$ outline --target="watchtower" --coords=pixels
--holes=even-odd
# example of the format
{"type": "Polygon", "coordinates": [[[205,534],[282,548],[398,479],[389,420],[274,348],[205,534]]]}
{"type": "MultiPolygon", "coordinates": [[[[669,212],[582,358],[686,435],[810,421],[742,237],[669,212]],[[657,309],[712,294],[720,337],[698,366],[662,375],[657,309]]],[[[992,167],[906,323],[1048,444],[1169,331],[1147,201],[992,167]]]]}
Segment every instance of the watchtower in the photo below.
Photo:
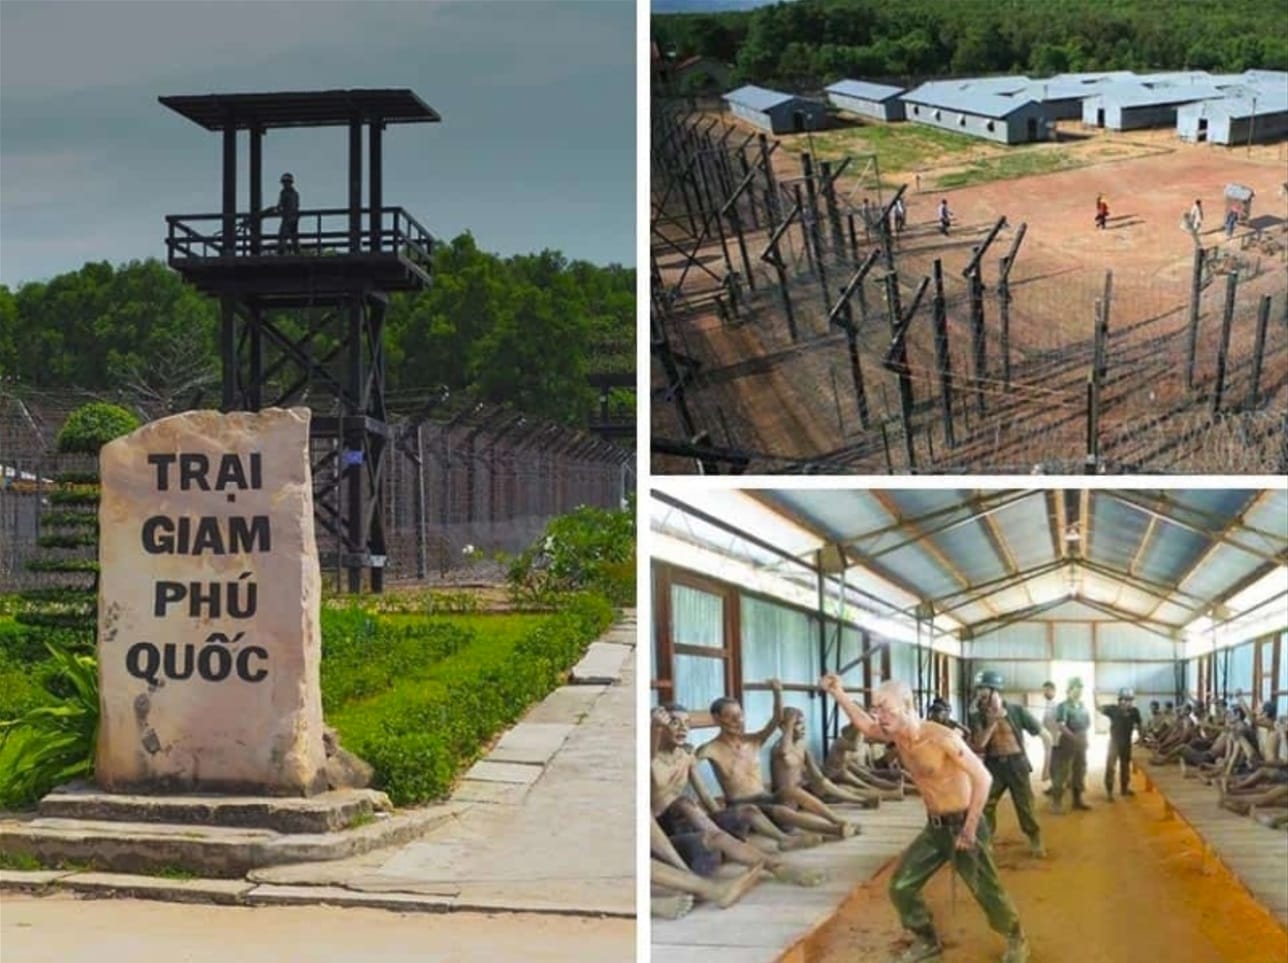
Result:
{"type": "Polygon", "coordinates": [[[220,213],[167,215],[167,263],[200,290],[221,300],[222,410],[255,410],[307,400],[316,411],[312,421],[315,521],[336,537],[338,557],[327,561],[346,570],[349,592],[360,589],[363,569],[370,569],[371,590],[382,591],[386,557],[382,486],[390,437],[385,399],[384,320],[391,292],[417,290],[430,285],[433,238],[405,209],[383,205],[382,134],[388,124],[439,122],[440,116],[408,89],[358,89],[308,92],[279,92],[160,97],[159,102],[204,128],[222,133],[222,204],[220,213]],[[348,206],[299,210],[298,243],[279,249],[263,232],[262,143],[268,130],[328,126],[348,128],[348,206]],[[244,131],[249,138],[248,207],[238,207],[238,136],[244,131]],[[367,128],[367,198],[363,198],[363,127],[367,128]],[[318,414],[329,400],[332,414],[318,414]]]}

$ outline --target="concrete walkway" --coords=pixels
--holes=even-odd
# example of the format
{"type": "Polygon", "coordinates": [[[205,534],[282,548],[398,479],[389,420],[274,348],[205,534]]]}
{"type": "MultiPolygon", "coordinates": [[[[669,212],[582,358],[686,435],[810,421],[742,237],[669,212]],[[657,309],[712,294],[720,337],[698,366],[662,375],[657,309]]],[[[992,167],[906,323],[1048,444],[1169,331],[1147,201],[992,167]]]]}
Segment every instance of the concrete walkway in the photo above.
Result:
{"type": "MultiPolygon", "coordinates": [[[[455,814],[412,843],[343,860],[279,866],[252,871],[245,881],[218,881],[239,887],[231,901],[254,905],[331,904],[435,912],[473,910],[635,918],[634,847],[634,682],[635,612],[631,609],[591,647],[566,684],[530,710],[464,778],[448,802],[455,814]]],[[[165,899],[174,882],[146,877],[119,877],[114,881],[123,892],[165,899]]],[[[39,882],[72,889],[78,873],[39,882]]],[[[185,881],[186,899],[200,899],[201,881],[185,881]]],[[[24,874],[9,872],[0,879],[6,886],[21,886],[24,874]]],[[[231,893],[211,893],[210,901],[228,900],[231,893]]]]}

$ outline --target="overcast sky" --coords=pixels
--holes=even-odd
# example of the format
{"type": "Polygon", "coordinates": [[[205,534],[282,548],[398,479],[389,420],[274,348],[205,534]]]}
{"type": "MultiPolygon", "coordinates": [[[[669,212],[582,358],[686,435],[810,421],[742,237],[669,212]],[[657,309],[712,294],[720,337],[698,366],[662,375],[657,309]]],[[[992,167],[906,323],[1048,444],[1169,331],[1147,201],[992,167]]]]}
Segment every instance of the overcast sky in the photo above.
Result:
{"type": "MultiPolygon", "coordinates": [[[[507,255],[551,248],[594,263],[635,263],[635,16],[633,0],[466,0],[462,2],[337,2],[210,0],[3,0],[0,4],[0,282],[11,286],[79,268],[85,261],[164,257],[165,215],[220,210],[220,137],[158,104],[158,95],[407,86],[441,114],[442,124],[392,125],[384,137],[384,204],[403,207],[441,239],[470,229],[481,248],[507,255]]],[[[265,203],[272,202],[281,171],[293,172],[304,208],[346,206],[347,133],[343,127],[301,131],[270,131],[264,139],[265,203]]],[[[246,206],[246,139],[240,138],[239,209],[246,206]]]]}

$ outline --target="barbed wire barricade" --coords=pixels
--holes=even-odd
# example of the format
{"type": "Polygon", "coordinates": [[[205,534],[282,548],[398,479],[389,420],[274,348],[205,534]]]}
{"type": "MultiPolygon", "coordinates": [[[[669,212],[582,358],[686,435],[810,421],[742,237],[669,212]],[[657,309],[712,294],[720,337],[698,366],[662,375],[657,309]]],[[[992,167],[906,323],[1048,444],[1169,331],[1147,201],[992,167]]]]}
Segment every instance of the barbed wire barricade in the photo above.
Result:
{"type": "MultiPolygon", "coordinates": [[[[388,555],[386,575],[393,580],[491,581],[504,576],[504,557],[523,551],[543,532],[550,519],[584,505],[613,509],[621,507],[633,483],[634,454],[588,433],[490,405],[461,402],[455,410],[435,410],[428,420],[396,415],[391,422],[392,449],[388,452],[384,475],[384,518],[388,555]]],[[[96,470],[94,458],[56,453],[56,433],[70,412],[88,399],[70,393],[25,391],[22,399],[12,392],[0,397],[0,592],[53,584],[55,576],[27,571],[27,562],[51,550],[38,547],[42,516],[51,510],[50,494],[61,474],[96,470]]],[[[336,538],[319,524],[316,529],[319,554],[324,558],[336,558],[336,538]]],[[[325,459],[327,441],[313,439],[312,463],[335,466],[339,458],[325,459]]],[[[324,466],[315,479],[315,489],[335,483],[324,466]]],[[[145,422],[166,413],[135,408],[145,422]]]]}
{"type": "Polygon", "coordinates": [[[1008,221],[895,224],[894,191],[882,182],[876,159],[865,155],[820,163],[807,152],[791,159],[769,138],[672,101],[655,111],[652,249],[654,471],[903,472],[1271,473],[1288,470],[1282,439],[1288,408],[1288,275],[1284,243],[1196,248],[1194,264],[1151,274],[1089,270],[1076,264],[1040,275],[1024,264],[1025,225],[1008,221]]]}

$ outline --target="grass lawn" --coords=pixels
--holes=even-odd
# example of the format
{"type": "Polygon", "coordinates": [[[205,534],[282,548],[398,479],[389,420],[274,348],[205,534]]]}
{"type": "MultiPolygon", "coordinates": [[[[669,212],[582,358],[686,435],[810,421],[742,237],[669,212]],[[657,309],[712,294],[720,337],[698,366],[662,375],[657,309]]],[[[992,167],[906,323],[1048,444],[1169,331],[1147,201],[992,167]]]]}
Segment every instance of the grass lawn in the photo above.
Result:
{"type": "MultiPolygon", "coordinates": [[[[979,149],[986,144],[979,139],[919,124],[903,123],[894,125],[865,125],[832,130],[813,135],[812,140],[816,151],[823,160],[858,154],[876,154],[883,174],[899,171],[910,171],[922,166],[930,159],[979,149]]],[[[803,134],[792,139],[792,150],[805,149],[809,142],[803,134]]],[[[846,173],[852,176],[860,172],[852,166],[846,173]]]]}
{"type": "Polygon", "coordinates": [[[943,174],[936,179],[936,188],[954,188],[1000,180],[1018,178],[1072,169],[1085,166],[1093,162],[1063,150],[1038,148],[1012,148],[1012,152],[972,161],[967,169],[943,174]]]}

